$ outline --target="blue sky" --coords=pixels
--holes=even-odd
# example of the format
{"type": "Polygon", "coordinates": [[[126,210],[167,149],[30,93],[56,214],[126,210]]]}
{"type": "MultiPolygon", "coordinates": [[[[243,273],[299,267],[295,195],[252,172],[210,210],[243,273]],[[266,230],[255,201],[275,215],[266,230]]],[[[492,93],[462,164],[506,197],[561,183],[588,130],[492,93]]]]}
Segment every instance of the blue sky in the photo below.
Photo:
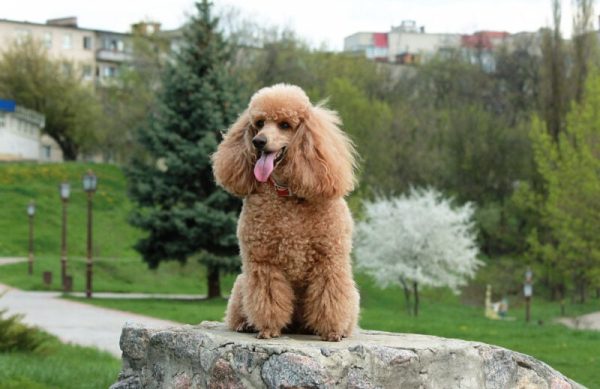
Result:
{"type": "MultiPolygon", "coordinates": [[[[445,32],[468,33],[478,30],[501,30],[510,32],[531,31],[551,24],[551,0],[370,0],[366,1],[352,0],[213,0],[218,8],[237,7],[245,17],[267,25],[290,26],[315,46],[323,44],[332,49],[342,49],[344,37],[358,31],[384,31],[406,19],[415,20],[419,26],[425,26],[427,32],[445,32]]],[[[78,0],[18,0],[11,1],[9,7],[3,7],[0,18],[38,22],[44,23],[46,19],[67,16],[78,16],[81,27],[123,31],[127,31],[131,23],[144,19],[159,20],[165,28],[177,28],[185,19],[185,15],[193,9],[193,0],[104,0],[100,1],[78,0]]],[[[571,0],[563,0],[563,32],[570,36],[572,20],[571,0]]]]}

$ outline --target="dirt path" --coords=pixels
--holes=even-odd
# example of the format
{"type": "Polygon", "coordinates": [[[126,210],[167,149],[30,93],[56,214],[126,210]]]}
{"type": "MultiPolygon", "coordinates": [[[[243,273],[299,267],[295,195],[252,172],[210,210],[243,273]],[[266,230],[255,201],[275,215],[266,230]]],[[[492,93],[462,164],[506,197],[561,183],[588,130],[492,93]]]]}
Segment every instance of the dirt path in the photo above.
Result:
{"type": "Polygon", "coordinates": [[[157,319],[137,314],[93,306],[77,302],[60,299],[61,293],[57,292],[31,292],[19,290],[0,283],[0,294],[5,293],[0,298],[0,310],[8,309],[9,314],[24,314],[23,322],[29,325],[36,326],[66,342],[86,346],[93,346],[111,353],[120,358],[119,341],[122,327],[127,322],[133,322],[156,328],[173,326],[182,324],[175,322],[157,319]]]}

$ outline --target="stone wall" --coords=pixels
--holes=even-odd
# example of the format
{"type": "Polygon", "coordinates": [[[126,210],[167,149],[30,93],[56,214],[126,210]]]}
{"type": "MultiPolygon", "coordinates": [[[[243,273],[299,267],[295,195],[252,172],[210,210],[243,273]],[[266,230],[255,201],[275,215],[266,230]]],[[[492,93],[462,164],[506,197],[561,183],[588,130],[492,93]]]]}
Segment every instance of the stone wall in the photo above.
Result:
{"type": "Polygon", "coordinates": [[[336,343],[319,341],[316,336],[286,335],[278,339],[258,340],[251,334],[235,333],[227,330],[221,322],[205,322],[197,326],[186,326],[161,330],[152,330],[129,324],[124,327],[121,339],[123,354],[123,368],[118,381],[110,389],[159,388],[420,388],[577,388],[581,387],[547,365],[529,356],[487,344],[413,334],[399,334],[364,330],[349,339],[336,343]]]}

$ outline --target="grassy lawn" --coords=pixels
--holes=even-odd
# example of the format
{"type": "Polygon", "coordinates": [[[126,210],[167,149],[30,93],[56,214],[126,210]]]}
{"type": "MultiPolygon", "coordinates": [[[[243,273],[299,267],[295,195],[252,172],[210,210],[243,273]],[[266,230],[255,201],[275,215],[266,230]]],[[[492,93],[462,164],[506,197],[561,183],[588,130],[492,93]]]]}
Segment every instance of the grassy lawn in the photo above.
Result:
{"type": "Polygon", "coordinates": [[[20,352],[0,353],[0,389],[103,389],[107,388],[116,381],[121,365],[120,361],[109,354],[90,348],[61,344],[56,338],[50,337],[41,350],[34,352],[20,352]]]}
{"type": "MultiPolygon", "coordinates": [[[[191,260],[186,264],[181,264],[177,262],[169,262],[161,264],[159,269],[151,270],[138,258],[99,258],[94,261],[93,291],[162,293],[183,294],[206,294],[206,279],[204,267],[195,261],[191,260]]],[[[61,290],[60,281],[60,261],[59,256],[41,256],[36,259],[33,276],[27,275],[27,263],[20,263],[0,267],[0,282],[26,290],[61,290]],[[53,283],[49,289],[43,283],[41,274],[45,271],[51,271],[53,275],[53,283]]],[[[77,257],[68,259],[69,274],[73,275],[74,291],[85,291],[85,258],[77,257]]],[[[232,275],[222,277],[222,289],[226,294],[230,290],[234,279],[232,275]]]]}
{"type": "Polygon", "coordinates": [[[80,302],[114,309],[127,311],[179,322],[187,324],[197,324],[204,320],[219,321],[223,319],[227,302],[226,299],[199,300],[193,301],[181,300],[135,299],[108,299],[94,298],[90,300],[82,298],[66,297],[68,299],[80,302]]]}
{"type": "MultiPolygon", "coordinates": [[[[2,163],[0,169],[0,257],[15,256],[26,257],[28,252],[28,222],[25,208],[32,198],[36,203],[35,230],[35,263],[33,276],[27,275],[27,263],[4,266],[0,269],[0,282],[26,290],[60,290],[61,201],[58,191],[58,184],[64,180],[70,181],[72,189],[68,207],[68,271],[73,277],[75,291],[83,291],[85,286],[85,270],[87,214],[87,198],[82,188],[81,179],[88,169],[92,169],[98,177],[98,190],[94,197],[94,291],[206,294],[205,270],[196,261],[190,260],[188,264],[164,263],[156,270],[149,270],[132,247],[143,234],[127,223],[127,217],[133,207],[126,194],[126,183],[123,173],[118,167],[102,164],[69,163],[57,164],[2,163]],[[54,280],[52,287],[46,288],[42,282],[43,271],[52,271],[54,280]]],[[[233,278],[229,276],[223,278],[223,291],[230,291],[233,278]]]]}
{"type": "MultiPolygon", "coordinates": [[[[478,341],[497,345],[531,355],[547,363],[571,378],[589,387],[600,387],[600,332],[570,330],[560,325],[552,324],[552,319],[559,314],[559,305],[535,299],[532,306],[532,322],[524,323],[524,308],[513,302],[508,314],[516,319],[512,321],[494,321],[483,318],[483,308],[462,304],[457,297],[446,291],[436,290],[424,291],[422,298],[422,308],[418,319],[406,313],[401,291],[393,288],[386,290],[377,289],[368,277],[358,275],[357,280],[360,286],[362,307],[360,324],[362,328],[397,332],[416,333],[478,341]]],[[[196,324],[204,320],[219,320],[223,317],[226,304],[226,300],[202,301],[118,300],[92,299],[91,304],[134,312],[190,324],[196,324]]],[[[576,304],[567,307],[569,313],[573,315],[600,310],[600,301],[594,300],[584,305],[576,304]]]]}
{"type": "Polygon", "coordinates": [[[36,202],[35,229],[35,251],[39,253],[60,255],[62,211],[62,207],[58,189],[60,182],[67,180],[71,185],[71,194],[68,206],[68,238],[69,255],[82,257],[86,255],[87,196],[82,187],[82,177],[88,169],[93,169],[98,178],[98,188],[93,200],[94,255],[98,257],[133,257],[137,256],[132,246],[142,234],[127,223],[126,219],[132,206],[127,197],[125,180],[122,172],[118,167],[102,164],[67,163],[59,164],[7,163],[1,163],[0,168],[0,251],[0,256],[28,256],[28,218],[25,208],[31,199],[36,202]]]}

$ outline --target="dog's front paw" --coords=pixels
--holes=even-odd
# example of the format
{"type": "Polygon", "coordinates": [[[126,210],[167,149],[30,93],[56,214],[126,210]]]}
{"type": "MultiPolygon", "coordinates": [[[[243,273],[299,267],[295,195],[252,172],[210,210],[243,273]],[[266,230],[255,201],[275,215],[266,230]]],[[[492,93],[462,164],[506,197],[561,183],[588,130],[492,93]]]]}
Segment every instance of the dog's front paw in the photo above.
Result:
{"type": "Polygon", "coordinates": [[[244,322],[239,323],[234,329],[236,332],[247,333],[251,333],[256,332],[256,331],[253,326],[252,326],[244,321],[244,322]]]}
{"type": "Polygon", "coordinates": [[[281,331],[280,330],[270,329],[264,329],[260,331],[259,332],[257,336],[258,339],[265,339],[276,338],[280,336],[281,335],[281,331]]]}
{"type": "Polygon", "coordinates": [[[343,337],[342,333],[334,332],[330,332],[326,334],[324,334],[320,336],[322,340],[327,341],[333,342],[337,342],[341,341],[344,336],[343,337]]]}

